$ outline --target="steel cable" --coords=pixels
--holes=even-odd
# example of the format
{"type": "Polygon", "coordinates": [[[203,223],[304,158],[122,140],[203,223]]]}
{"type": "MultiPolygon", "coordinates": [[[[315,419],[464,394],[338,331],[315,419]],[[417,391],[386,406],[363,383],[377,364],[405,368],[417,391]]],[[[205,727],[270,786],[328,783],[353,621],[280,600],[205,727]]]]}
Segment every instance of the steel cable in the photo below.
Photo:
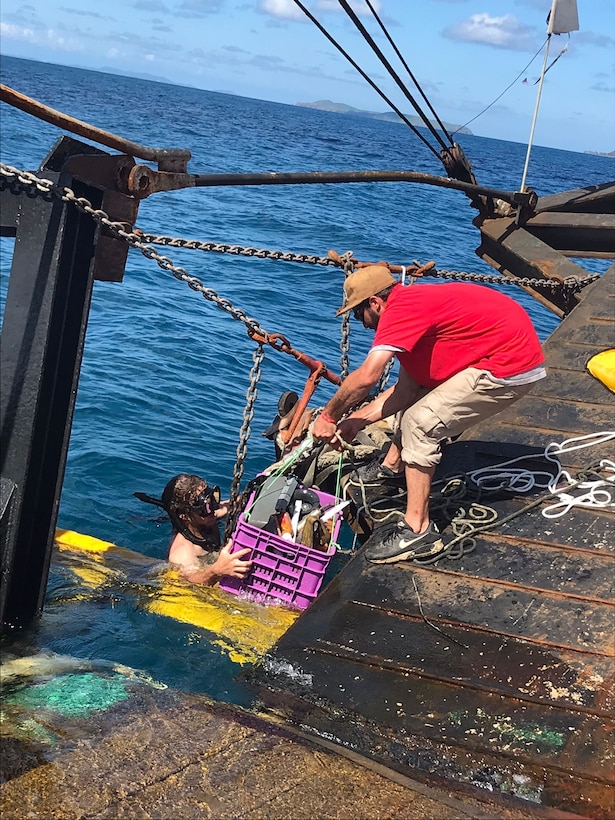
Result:
{"type": "Polygon", "coordinates": [[[401,111],[356,62],[329,33],[300,0],[294,0],[295,3],[323,34],[331,43],[350,63],[400,118],[416,135],[436,157],[440,160],[440,156],[436,150],[401,111]]]}
{"type": "Polygon", "coordinates": [[[352,9],[347,0],[339,0],[340,4],[362,35],[364,39],[370,46],[382,64],[410,103],[434,138],[445,151],[449,147],[441,137],[416,100],[404,84],[390,63],[363,24],[354,10],[352,9]]]}

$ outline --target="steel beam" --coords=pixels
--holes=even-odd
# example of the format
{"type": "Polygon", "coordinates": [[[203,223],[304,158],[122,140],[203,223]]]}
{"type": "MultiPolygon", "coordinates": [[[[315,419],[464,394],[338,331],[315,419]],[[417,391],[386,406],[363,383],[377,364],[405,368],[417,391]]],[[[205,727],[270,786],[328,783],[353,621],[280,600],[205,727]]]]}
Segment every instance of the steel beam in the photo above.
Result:
{"type": "MultiPolygon", "coordinates": [[[[92,288],[92,264],[97,230],[94,221],[59,199],[21,194],[13,262],[4,314],[0,347],[0,423],[3,446],[0,460],[3,478],[13,483],[14,489],[7,528],[8,538],[2,542],[2,584],[0,590],[0,609],[2,624],[22,625],[41,609],[46,584],[64,471],[92,288]]],[[[99,191],[77,183],[67,174],[56,175],[58,183],[71,187],[98,208],[103,197],[99,191]]],[[[17,195],[4,191],[1,198],[17,195]]]]}
{"type": "Polygon", "coordinates": [[[584,257],[615,259],[615,215],[592,213],[585,214],[553,211],[539,213],[527,220],[525,227],[531,234],[552,248],[567,256],[573,255],[584,257]]]}
{"type": "MultiPolygon", "coordinates": [[[[3,628],[24,626],[42,609],[63,481],[94,278],[122,281],[127,245],[101,229],[99,223],[57,194],[40,194],[20,183],[7,183],[5,179],[0,187],[3,235],[16,237],[0,341],[0,427],[2,440],[0,498],[0,622],[3,628]]],[[[131,228],[139,203],[117,192],[117,169],[125,169],[127,158],[112,156],[71,139],[62,138],[46,158],[39,175],[87,199],[95,210],[107,205],[110,220],[125,221],[131,228]]]]}
{"type": "MultiPolygon", "coordinates": [[[[517,224],[513,218],[488,218],[476,217],[472,222],[480,229],[482,242],[475,252],[482,258],[506,276],[513,278],[525,277],[537,279],[554,280],[563,283],[566,278],[582,279],[588,275],[588,270],[570,261],[562,254],[536,237],[526,228],[517,224]]],[[[549,292],[523,287],[533,296],[561,316],[569,313],[578,302],[578,297],[563,287],[549,292]]]]}

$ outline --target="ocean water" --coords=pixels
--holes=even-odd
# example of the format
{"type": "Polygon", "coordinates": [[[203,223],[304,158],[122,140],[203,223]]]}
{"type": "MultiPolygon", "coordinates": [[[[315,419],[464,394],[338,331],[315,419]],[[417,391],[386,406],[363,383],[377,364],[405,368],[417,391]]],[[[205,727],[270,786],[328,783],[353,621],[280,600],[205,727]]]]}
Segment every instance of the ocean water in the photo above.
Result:
{"type": "MultiPolygon", "coordinates": [[[[136,251],[130,250],[123,283],[95,283],[58,526],[88,534],[162,561],[166,556],[170,528],[132,495],[137,490],[158,496],[169,477],[182,471],[198,473],[229,491],[254,347],[243,325],[136,251]]],[[[145,145],[191,149],[191,173],[404,169],[443,175],[439,162],[405,126],[101,73],[3,57],[3,83],[77,118],[145,145]]],[[[364,184],[191,189],[154,195],[141,203],[137,227],[157,234],[326,256],[328,250],[352,250],[359,259],[403,264],[434,259],[439,269],[493,273],[475,254],[480,235],[470,222],[475,214],[463,193],[404,183],[364,184]]],[[[166,682],[227,699],[239,699],[227,661],[201,637],[172,621],[145,614],[133,600],[120,616],[106,598],[84,628],[79,612],[68,618],[62,613],[61,598],[68,595],[65,575],[52,564],[47,604],[41,621],[29,636],[30,646],[86,657],[102,657],[144,669],[166,682]]],[[[193,251],[159,250],[268,329],[284,334],[294,346],[339,372],[339,322],[333,314],[341,302],[343,275],[334,268],[193,251]]],[[[276,413],[278,396],[288,388],[301,393],[308,372],[291,357],[267,349],[243,480],[251,478],[274,459],[273,446],[260,435],[276,413]]],[[[613,175],[613,159],[535,147],[527,182],[541,195],[607,181],[613,175]]],[[[2,103],[1,161],[25,169],[36,169],[62,132],[2,103]]],[[[465,135],[460,141],[481,184],[515,191],[520,185],[526,148],[520,144],[465,135]]],[[[557,326],[557,318],[521,291],[505,289],[526,307],[543,339],[557,326]]],[[[351,365],[358,365],[369,347],[370,335],[357,327],[351,337],[351,365]]],[[[0,300],[4,307],[13,240],[2,239],[0,300]]],[[[323,404],[331,394],[332,387],[323,381],[312,403],[323,404]]],[[[591,270],[603,270],[607,265],[590,263],[591,270]]]]}

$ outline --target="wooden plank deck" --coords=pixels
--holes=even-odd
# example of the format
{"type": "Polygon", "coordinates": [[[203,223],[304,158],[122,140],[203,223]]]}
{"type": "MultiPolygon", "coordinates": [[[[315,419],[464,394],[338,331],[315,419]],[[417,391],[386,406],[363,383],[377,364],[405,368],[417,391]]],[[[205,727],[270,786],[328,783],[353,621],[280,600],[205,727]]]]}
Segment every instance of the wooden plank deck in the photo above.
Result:
{"type": "MultiPolygon", "coordinates": [[[[523,511],[536,496],[500,496],[487,501],[502,518],[516,511],[520,516],[477,537],[475,551],[425,567],[409,561],[388,566],[369,564],[360,550],[275,647],[267,664],[256,672],[253,680],[265,705],[289,721],[425,782],[520,801],[525,810],[540,808],[595,818],[615,817],[614,747],[615,661],[614,631],[615,523],[612,511],[577,509],[558,519],[544,519],[539,506],[523,511]]],[[[584,370],[590,355],[615,345],[615,271],[613,267],[585,291],[583,300],[545,343],[549,375],[534,391],[506,412],[478,426],[447,449],[439,476],[466,471],[528,453],[537,466],[547,444],[615,428],[613,394],[584,370]]],[[[601,458],[614,458],[612,443],[563,453],[561,463],[575,473],[601,458]]]]}

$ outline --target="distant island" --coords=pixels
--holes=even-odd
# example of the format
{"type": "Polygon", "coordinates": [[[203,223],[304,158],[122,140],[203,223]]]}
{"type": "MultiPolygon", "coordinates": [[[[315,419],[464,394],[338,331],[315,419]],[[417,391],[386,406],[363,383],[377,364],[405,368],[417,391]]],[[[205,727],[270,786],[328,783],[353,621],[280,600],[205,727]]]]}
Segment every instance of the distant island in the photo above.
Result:
{"type": "MultiPolygon", "coordinates": [[[[339,103],[328,100],[321,100],[313,102],[300,102],[296,103],[297,106],[331,112],[351,115],[392,122],[402,122],[399,116],[393,112],[372,112],[359,109],[343,103],[339,103]]],[[[453,131],[467,135],[473,135],[473,132],[465,126],[461,127],[450,123],[442,122],[447,131],[452,132],[453,131]]],[[[425,127],[424,123],[419,116],[408,115],[408,119],[411,124],[416,127],[425,127]]],[[[433,125],[438,128],[438,124],[432,121],[433,125]]]]}
{"type": "Polygon", "coordinates": [[[606,153],[594,151],[584,151],[583,153],[585,154],[597,156],[601,156],[615,158],[615,151],[608,152],[606,153]]]}

